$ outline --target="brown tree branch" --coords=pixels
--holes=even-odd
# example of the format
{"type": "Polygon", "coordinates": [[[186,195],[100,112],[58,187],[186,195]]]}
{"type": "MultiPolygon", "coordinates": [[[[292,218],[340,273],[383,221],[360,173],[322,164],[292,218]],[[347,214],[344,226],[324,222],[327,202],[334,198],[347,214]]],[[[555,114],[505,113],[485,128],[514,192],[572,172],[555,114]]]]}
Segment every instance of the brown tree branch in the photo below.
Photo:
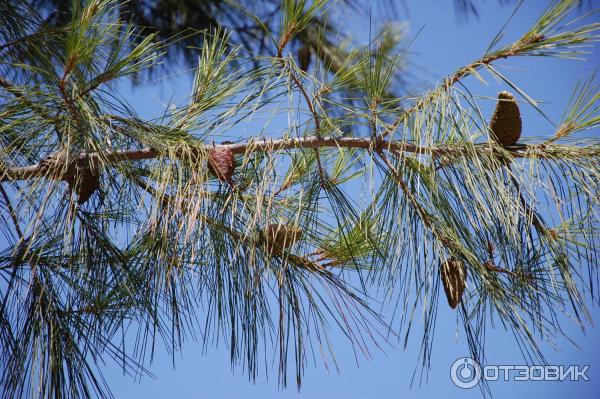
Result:
{"type": "MultiPolygon", "coordinates": [[[[229,148],[236,155],[259,152],[271,152],[294,149],[307,148],[353,148],[369,150],[377,148],[395,153],[411,153],[435,156],[469,154],[473,152],[473,146],[447,145],[424,147],[403,141],[381,140],[370,138],[338,137],[327,137],[307,136],[309,137],[253,140],[241,143],[213,145],[215,147],[229,148]]],[[[101,153],[82,153],[76,161],[92,164],[117,164],[121,162],[146,160],[155,159],[165,155],[152,148],[143,149],[107,151],[101,153]]],[[[55,175],[48,172],[47,166],[39,164],[25,166],[0,169],[0,181],[26,180],[37,177],[55,175]]],[[[560,149],[561,145],[551,145],[539,144],[537,145],[516,145],[506,149],[515,158],[546,158],[548,150],[560,149]]],[[[493,153],[494,149],[489,143],[475,144],[475,148],[483,152],[493,153]]],[[[191,151],[199,153],[214,147],[212,145],[205,145],[191,151]]],[[[185,153],[190,154],[189,147],[185,153]]]]}

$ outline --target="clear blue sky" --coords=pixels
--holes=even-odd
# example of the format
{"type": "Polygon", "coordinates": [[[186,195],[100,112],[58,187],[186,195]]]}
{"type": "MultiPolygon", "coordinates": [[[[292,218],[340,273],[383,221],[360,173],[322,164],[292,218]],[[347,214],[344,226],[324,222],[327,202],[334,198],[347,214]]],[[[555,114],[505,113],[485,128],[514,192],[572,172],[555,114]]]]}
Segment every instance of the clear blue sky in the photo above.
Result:
{"type": "MultiPolygon", "coordinates": [[[[418,334],[413,337],[405,351],[399,345],[384,352],[374,352],[371,360],[361,359],[357,366],[352,350],[341,340],[336,352],[342,372],[328,372],[320,364],[307,366],[302,389],[299,395],[294,385],[284,390],[278,389],[276,367],[271,368],[268,380],[264,375],[253,385],[240,369],[232,371],[227,347],[211,348],[203,355],[201,345],[189,341],[181,354],[176,355],[176,365],[173,369],[170,355],[160,348],[149,369],[157,378],[143,377],[139,382],[121,375],[120,370],[112,365],[106,369],[106,376],[117,398],[297,398],[360,398],[367,397],[390,398],[412,397],[417,398],[481,397],[479,389],[462,390],[454,386],[450,379],[450,367],[455,359],[468,355],[465,338],[456,312],[440,305],[431,367],[428,380],[419,387],[418,380],[411,388],[411,378],[417,362],[420,345],[418,334]]],[[[480,18],[462,22],[456,20],[451,0],[406,0],[411,35],[423,27],[411,48],[411,81],[415,88],[432,85],[442,77],[481,55],[513,9],[512,5],[500,6],[495,0],[479,1],[480,18]]],[[[564,320],[565,331],[581,348],[563,340],[557,341],[558,349],[542,343],[549,364],[589,364],[589,382],[494,382],[489,385],[496,398],[542,397],[557,398],[569,395],[580,397],[597,397],[600,387],[599,329],[589,326],[585,335],[568,320],[564,320]]],[[[559,121],[577,79],[587,76],[598,64],[599,56],[597,46],[585,62],[540,58],[529,58],[501,61],[497,64],[534,98],[545,102],[541,108],[555,121],[559,121]]],[[[131,91],[127,84],[123,84],[123,93],[144,117],[158,116],[162,111],[161,101],[166,104],[171,97],[181,101],[189,91],[189,79],[183,76],[156,87],[131,91]]],[[[498,326],[487,329],[487,364],[523,364],[523,359],[511,334],[498,326]]],[[[526,30],[545,7],[546,1],[527,1],[509,26],[505,44],[526,30]]],[[[529,107],[523,106],[524,138],[551,134],[554,128],[529,107]]],[[[486,76],[489,86],[484,86],[472,79],[466,81],[468,88],[478,95],[495,97],[496,93],[508,88],[486,76]]],[[[600,319],[600,311],[596,307],[591,310],[596,320],[600,319]]],[[[483,109],[489,111],[494,103],[490,101],[483,109]]]]}

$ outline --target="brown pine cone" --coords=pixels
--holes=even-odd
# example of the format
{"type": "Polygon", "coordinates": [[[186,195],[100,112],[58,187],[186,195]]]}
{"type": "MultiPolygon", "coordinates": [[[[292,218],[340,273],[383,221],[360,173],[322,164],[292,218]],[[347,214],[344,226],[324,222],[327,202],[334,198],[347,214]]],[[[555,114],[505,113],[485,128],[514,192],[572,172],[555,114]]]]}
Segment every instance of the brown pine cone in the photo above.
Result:
{"type": "Polygon", "coordinates": [[[209,171],[221,181],[226,182],[232,186],[233,186],[232,178],[235,168],[235,160],[233,152],[229,148],[221,147],[214,147],[209,152],[208,165],[209,171]]]}
{"type": "Polygon", "coordinates": [[[498,101],[490,122],[490,129],[492,133],[492,138],[497,142],[503,146],[510,146],[515,144],[520,138],[522,130],[522,123],[518,106],[513,95],[507,91],[503,91],[498,94],[498,101]]]}
{"type": "Polygon", "coordinates": [[[455,309],[461,301],[462,296],[466,286],[467,272],[463,262],[455,258],[451,258],[440,263],[440,274],[449,305],[453,309],[455,309]]]}
{"type": "Polygon", "coordinates": [[[265,233],[267,244],[267,250],[270,252],[274,250],[277,251],[281,251],[288,248],[296,242],[301,239],[302,233],[302,229],[295,227],[287,226],[283,224],[270,224],[266,226],[265,233]]]}
{"type": "Polygon", "coordinates": [[[99,168],[88,165],[86,160],[86,165],[77,165],[75,174],[71,177],[67,179],[70,189],[76,193],[78,198],[77,201],[79,205],[86,203],[93,194],[100,189],[100,175],[99,168]]]}
{"type": "Polygon", "coordinates": [[[310,65],[311,61],[311,55],[312,57],[311,51],[309,46],[305,45],[303,45],[298,51],[298,59],[300,68],[303,72],[307,71],[310,65]]]}

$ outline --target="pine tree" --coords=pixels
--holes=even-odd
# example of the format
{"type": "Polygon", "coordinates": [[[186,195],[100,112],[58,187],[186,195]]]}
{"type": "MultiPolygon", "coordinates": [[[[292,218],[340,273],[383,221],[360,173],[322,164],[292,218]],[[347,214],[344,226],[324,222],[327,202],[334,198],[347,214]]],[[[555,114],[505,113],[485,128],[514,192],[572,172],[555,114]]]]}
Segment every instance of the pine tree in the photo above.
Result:
{"type": "MultiPolygon", "coordinates": [[[[578,140],[575,133],[599,128],[600,96],[594,75],[575,85],[571,101],[556,131],[532,140],[522,128],[519,108],[538,104],[493,65],[502,58],[532,56],[576,58],[598,37],[599,23],[565,23],[578,1],[556,0],[515,43],[503,45],[500,33],[480,59],[462,67],[420,97],[398,95],[396,74],[403,59],[396,53],[397,31],[388,26],[366,47],[333,46],[326,31],[313,28],[324,24],[327,1],[282,0],[279,29],[265,29],[269,51],[252,53],[222,28],[208,29],[198,36],[197,63],[188,105],[172,104],[161,117],[144,121],[119,94],[114,82],[149,71],[170,47],[153,33],[140,36],[135,27],[120,19],[117,0],[91,0],[70,8],[70,23],[50,27],[34,9],[0,1],[2,63],[0,67],[0,257],[0,387],[4,397],[86,397],[110,395],[100,371],[103,362],[112,360],[133,375],[143,373],[154,345],[162,342],[177,352],[191,334],[208,345],[219,340],[228,342],[232,364],[242,363],[252,379],[257,378],[262,356],[276,348],[280,384],[286,385],[291,371],[299,387],[307,359],[320,351],[324,362],[334,362],[335,344],[328,339],[329,329],[338,328],[355,348],[365,352],[411,329],[411,313],[424,313],[423,367],[427,367],[432,337],[439,297],[444,295],[460,317],[474,359],[480,359],[486,346],[481,333],[492,315],[510,329],[529,356],[542,356],[535,336],[549,337],[561,333],[557,315],[565,312],[582,324],[590,320],[586,297],[597,295],[600,147],[598,139],[578,140]],[[466,76],[481,78],[484,71],[506,84],[493,115],[482,115],[478,103],[486,100],[456,87],[466,76]],[[375,297],[397,304],[401,328],[391,335],[387,316],[375,308],[375,297]],[[290,124],[284,131],[270,132],[269,117],[283,109],[290,124]],[[241,133],[248,122],[266,115],[264,129],[248,138],[241,133]],[[295,40],[300,40],[313,59],[300,65],[295,40]],[[238,134],[232,143],[222,138],[238,134]]],[[[240,6],[237,12],[254,17],[240,6]]]]}

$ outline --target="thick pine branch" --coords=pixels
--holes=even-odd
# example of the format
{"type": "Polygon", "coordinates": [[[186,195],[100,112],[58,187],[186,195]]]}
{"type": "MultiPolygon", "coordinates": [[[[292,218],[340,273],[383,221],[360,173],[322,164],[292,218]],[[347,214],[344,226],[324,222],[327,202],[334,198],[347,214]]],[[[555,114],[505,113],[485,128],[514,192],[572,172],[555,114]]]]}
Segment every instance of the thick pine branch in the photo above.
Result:
{"type": "MultiPolygon", "coordinates": [[[[472,145],[445,145],[426,147],[403,141],[366,138],[342,137],[323,137],[311,136],[299,138],[266,139],[233,144],[204,145],[179,151],[183,155],[198,155],[213,148],[227,148],[237,155],[261,152],[272,152],[299,149],[334,148],[349,148],[369,150],[382,149],[398,154],[403,153],[411,153],[421,155],[430,155],[434,157],[467,155],[476,151],[490,155],[497,153],[498,149],[488,143],[484,143],[472,145]]],[[[555,158],[563,152],[576,157],[592,158],[600,156],[600,144],[592,144],[582,147],[553,144],[533,144],[531,145],[516,145],[504,148],[513,158],[530,158],[534,159],[555,158]]],[[[146,148],[137,150],[127,150],[83,153],[72,163],[80,162],[86,165],[117,164],[122,162],[148,160],[167,157],[164,153],[152,148],[146,148]]],[[[73,168],[64,168],[64,165],[56,165],[56,168],[64,169],[64,174],[54,173],[45,165],[40,163],[21,167],[10,167],[1,172],[0,181],[6,181],[25,180],[42,176],[58,176],[62,179],[69,177],[75,172],[73,168]]]]}

